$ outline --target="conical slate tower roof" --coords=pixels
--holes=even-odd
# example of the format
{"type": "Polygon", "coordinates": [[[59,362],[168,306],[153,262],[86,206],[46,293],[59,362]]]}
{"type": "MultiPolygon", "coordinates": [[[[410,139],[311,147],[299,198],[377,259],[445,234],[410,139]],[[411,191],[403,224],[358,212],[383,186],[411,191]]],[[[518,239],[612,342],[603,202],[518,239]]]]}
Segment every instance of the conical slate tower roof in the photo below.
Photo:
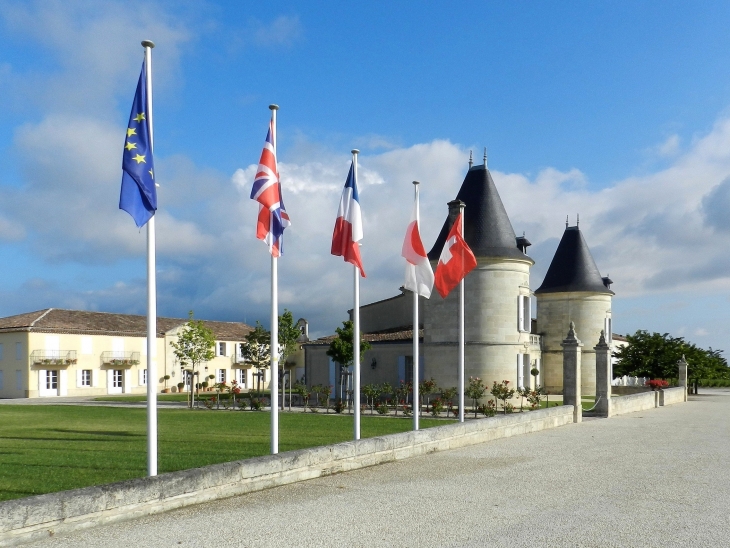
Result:
{"type": "Polygon", "coordinates": [[[578,226],[566,228],[542,284],[535,292],[536,294],[581,291],[615,294],[606,287],[584,238],[578,226]]]}
{"type": "MultiPolygon", "coordinates": [[[[463,201],[466,205],[464,216],[464,238],[476,257],[512,258],[533,261],[517,247],[516,236],[490,173],[484,164],[470,168],[455,199],[463,201]]],[[[428,256],[432,260],[438,260],[454,219],[450,216],[445,222],[428,256]]]]}

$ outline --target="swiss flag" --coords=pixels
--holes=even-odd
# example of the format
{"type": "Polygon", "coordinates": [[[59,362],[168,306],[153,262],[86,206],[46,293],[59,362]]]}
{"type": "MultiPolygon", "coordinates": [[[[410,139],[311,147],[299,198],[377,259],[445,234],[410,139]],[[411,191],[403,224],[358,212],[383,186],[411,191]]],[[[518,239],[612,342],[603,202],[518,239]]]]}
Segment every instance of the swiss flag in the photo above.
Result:
{"type": "Polygon", "coordinates": [[[435,287],[443,299],[451,292],[468,273],[476,267],[477,263],[476,258],[462,236],[461,232],[462,214],[460,214],[455,221],[449,233],[441,253],[435,274],[435,287]]]}

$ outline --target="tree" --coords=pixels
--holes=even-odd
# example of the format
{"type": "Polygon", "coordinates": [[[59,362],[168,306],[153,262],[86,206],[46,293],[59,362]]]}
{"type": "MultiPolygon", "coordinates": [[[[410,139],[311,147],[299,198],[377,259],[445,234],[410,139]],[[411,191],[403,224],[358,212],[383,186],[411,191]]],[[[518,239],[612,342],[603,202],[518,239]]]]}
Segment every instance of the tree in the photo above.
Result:
{"type": "Polygon", "coordinates": [[[627,335],[627,345],[622,347],[612,355],[618,359],[614,367],[614,376],[621,376],[626,375],[648,377],[655,379],[677,378],[678,372],[678,362],[684,355],[688,364],[688,378],[695,381],[702,379],[725,379],[730,378],[730,369],[725,358],[721,355],[723,350],[706,350],[686,341],[681,337],[672,337],[667,333],[662,334],[639,330],[633,335],[627,335]]]}
{"type": "Polygon", "coordinates": [[[192,309],[189,313],[189,319],[179,333],[177,341],[170,342],[175,355],[182,367],[186,369],[186,373],[190,375],[191,394],[190,401],[190,405],[191,409],[193,405],[193,396],[194,376],[199,374],[199,368],[200,364],[211,360],[215,357],[214,351],[215,339],[213,332],[205,326],[204,322],[200,320],[194,320],[192,309]]]}
{"type": "MultiPolygon", "coordinates": [[[[241,345],[241,353],[245,361],[250,363],[258,372],[269,367],[271,359],[270,350],[271,334],[257,321],[254,329],[246,336],[246,340],[241,345]]],[[[257,392],[260,392],[260,376],[257,385],[257,392]]]]}
{"type": "MultiPolygon", "coordinates": [[[[331,342],[326,355],[330,357],[336,362],[340,364],[344,367],[348,367],[352,365],[354,361],[354,329],[352,321],[343,321],[343,327],[336,328],[337,337],[331,342]]],[[[363,339],[361,334],[360,349],[360,360],[362,360],[366,351],[371,348],[371,345],[363,339]]]]}
{"type": "MultiPolygon", "coordinates": [[[[299,348],[298,341],[301,335],[301,331],[296,325],[293,319],[293,315],[289,310],[285,309],[283,314],[278,317],[278,348],[281,366],[286,365],[286,358],[296,352],[299,348]]],[[[283,411],[285,401],[284,368],[282,366],[281,382],[282,403],[281,404],[283,411]]],[[[290,388],[292,384],[290,375],[290,388]]]]}
{"type": "Polygon", "coordinates": [[[478,377],[470,377],[469,380],[468,386],[465,391],[465,395],[470,398],[473,402],[473,410],[476,418],[477,418],[478,408],[478,402],[484,395],[487,389],[484,385],[482,380],[478,377]]]}
{"type": "MultiPolygon", "coordinates": [[[[325,355],[330,357],[341,366],[341,372],[346,369],[354,363],[354,325],[352,321],[344,321],[343,326],[336,328],[337,336],[333,339],[325,355]]],[[[361,333],[360,342],[360,360],[362,361],[365,351],[369,349],[371,345],[363,339],[361,333]]]]}

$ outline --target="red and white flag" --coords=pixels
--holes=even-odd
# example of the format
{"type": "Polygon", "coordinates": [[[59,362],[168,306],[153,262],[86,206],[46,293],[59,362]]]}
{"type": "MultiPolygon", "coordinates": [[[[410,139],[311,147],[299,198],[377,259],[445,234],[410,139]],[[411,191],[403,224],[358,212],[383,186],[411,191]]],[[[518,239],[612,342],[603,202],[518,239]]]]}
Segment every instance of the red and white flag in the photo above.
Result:
{"type": "Polygon", "coordinates": [[[455,221],[449,233],[440,256],[435,275],[435,287],[443,299],[451,292],[468,273],[476,267],[477,263],[476,258],[462,236],[461,232],[462,214],[460,214],[455,221]]]}
{"type": "Polygon", "coordinates": [[[356,266],[359,270],[362,277],[366,277],[364,272],[358,243],[363,237],[362,221],[356,177],[355,165],[353,161],[344,187],[339,206],[336,222],[333,233],[333,238],[331,248],[331,255],[342,256],[344,260],[356,266]]]}
{"type": "Polygon", "coordinates": [[[418,201],[416,199],[409,225],[407,229],[405,238],[402,249],[402,256],[407,260],[404,288],[430,299],[434,282],[434,274],[422,242],[419,229],[418,208],[418,201]]]}

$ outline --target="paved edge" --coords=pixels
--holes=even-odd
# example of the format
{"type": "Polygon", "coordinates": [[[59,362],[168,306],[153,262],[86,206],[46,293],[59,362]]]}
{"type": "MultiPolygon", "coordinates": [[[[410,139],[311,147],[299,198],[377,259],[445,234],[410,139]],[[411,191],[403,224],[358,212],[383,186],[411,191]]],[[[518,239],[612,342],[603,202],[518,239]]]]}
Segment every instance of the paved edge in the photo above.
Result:
{"type": "Polygon", "coordinates": [[[7,501],[0,503],[0,547],[15,546],[52,535],[164,512],[174,509],[269,488],[431,453],[477,444],[492,440],[554,428],[573,423],[573,406],[566,405],[525,413],[508,415],[383,436],[237,461],[103,485],[7,501]]]}

